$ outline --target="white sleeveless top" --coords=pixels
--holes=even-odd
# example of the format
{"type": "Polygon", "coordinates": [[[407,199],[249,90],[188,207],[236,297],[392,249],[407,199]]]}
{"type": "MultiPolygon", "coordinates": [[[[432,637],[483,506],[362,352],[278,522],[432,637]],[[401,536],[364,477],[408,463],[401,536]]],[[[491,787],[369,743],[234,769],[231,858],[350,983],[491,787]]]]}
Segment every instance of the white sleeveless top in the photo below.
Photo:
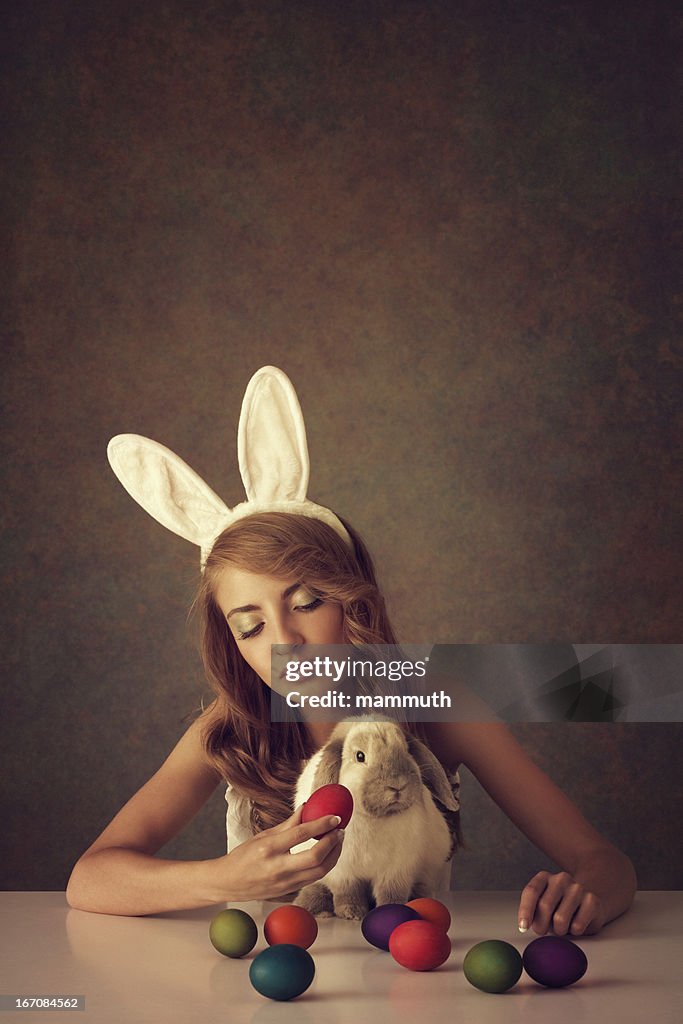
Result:
{"type": "Polygon", "coordinates": [[[250,823],[250,800],[228,783],[225,794],[225,799],[227,803],[226,822],[227,853],[254,836],[250,823]]]}

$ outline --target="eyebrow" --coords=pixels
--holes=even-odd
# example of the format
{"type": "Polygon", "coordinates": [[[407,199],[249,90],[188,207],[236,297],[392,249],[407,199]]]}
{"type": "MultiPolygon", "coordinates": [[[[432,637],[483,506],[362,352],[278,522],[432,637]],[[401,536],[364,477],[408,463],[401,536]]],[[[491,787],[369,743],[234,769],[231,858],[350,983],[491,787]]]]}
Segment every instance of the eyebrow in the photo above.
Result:
{"type": "MultiPolygon", "coordinates": [[[[260,606],[253,604],[237,607],[228,612],[226,616],[226,620],[229,620],[232,615],[242,612],[248,612],[256,610],[261,610],[260,606]]],[[[285,599],[302,585],[301,582],[296,582],[285,589],[281,595],[281,599],[285,599]]]]}

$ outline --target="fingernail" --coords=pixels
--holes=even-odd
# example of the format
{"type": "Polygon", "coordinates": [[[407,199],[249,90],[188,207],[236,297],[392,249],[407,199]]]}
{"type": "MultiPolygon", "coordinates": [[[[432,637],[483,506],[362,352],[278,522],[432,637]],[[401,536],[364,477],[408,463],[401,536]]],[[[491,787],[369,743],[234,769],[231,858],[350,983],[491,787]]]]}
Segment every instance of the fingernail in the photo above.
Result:
{"type": "Polygon", "coordinates": [[[345,835],[345,831],[342,829],[337,829],[337,834],[339,842],[343,840],[345,835]]]}
{"type": "Polygon", "coordinates": [[[519,920],[518,927],[519,932],[523,934],[527,931],[529,926],[527,920],[523,918],[519,920]]]}
{"type": "Polygon", "coordinates": [[[330,821],[331,825],[336,827],[337,826],[341,823],[341,817],[336,815],[331,817],[330,821]]]}

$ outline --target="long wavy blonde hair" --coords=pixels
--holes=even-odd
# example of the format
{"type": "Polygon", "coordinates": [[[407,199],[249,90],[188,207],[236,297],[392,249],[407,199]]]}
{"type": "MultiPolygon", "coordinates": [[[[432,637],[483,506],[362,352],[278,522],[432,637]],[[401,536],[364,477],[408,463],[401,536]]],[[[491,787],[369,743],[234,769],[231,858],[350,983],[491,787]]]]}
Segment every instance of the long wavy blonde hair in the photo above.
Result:
{"type": "MultiPolygon", "coordinates": [[[[227,528],[217,540],[209,556],[194,606],[200,617],[200,649],[208,683],[216,697],[208,710],[202,740],[208,760],[223,778],[251,800],[251,826],[255,832],[283,821],[293,810],[291,802],[302,761],[315,753],[315,747],[303,722],[271,722],[271,690],[243,659],[214,595],[219,577],[226,566],[283,579],[295,577],[317,596],[342,605],[344,644],[396,644],[370,555],[358,534],[344,521],[353,543],[353,550],[325,523],[310,517],[277,512],[253,514],[227,528]]],[[[419,723],[407,726],[420,735],[419,723]]]]}

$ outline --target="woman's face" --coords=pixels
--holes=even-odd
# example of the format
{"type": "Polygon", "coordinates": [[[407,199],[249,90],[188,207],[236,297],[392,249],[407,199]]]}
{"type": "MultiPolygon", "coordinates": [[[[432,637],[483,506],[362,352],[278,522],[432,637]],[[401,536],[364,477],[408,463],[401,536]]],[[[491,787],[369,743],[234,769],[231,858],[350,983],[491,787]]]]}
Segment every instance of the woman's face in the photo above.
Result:
{"type": "Polygon", "coordinates": [[[244,659],[267,685],[271,686],[271,644],[344,644],[342,605],[318,598],[299,580],[292,578],[284,580],[252,573],[231,567],[222,570],[215,588],[216,601],[227,621],[238,648],[244,659]]]}

